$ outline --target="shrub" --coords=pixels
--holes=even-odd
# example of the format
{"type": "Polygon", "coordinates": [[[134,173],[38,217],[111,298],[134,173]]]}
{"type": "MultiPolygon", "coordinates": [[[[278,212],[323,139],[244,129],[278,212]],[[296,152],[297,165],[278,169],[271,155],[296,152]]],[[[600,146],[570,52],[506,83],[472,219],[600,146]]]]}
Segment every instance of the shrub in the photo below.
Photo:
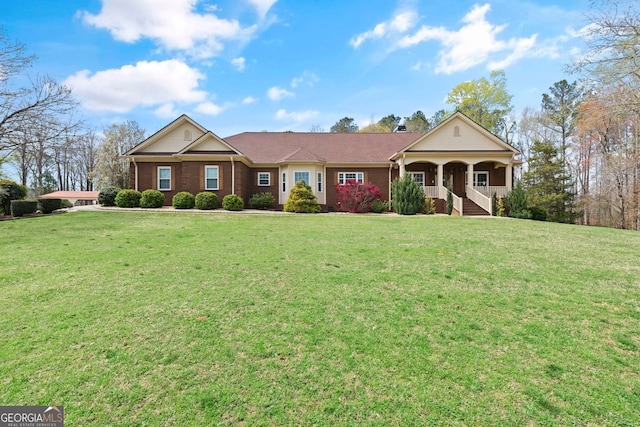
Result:
{"type": "Polygon", "coordinates": [[[234,194],[227,194],[223,199],[222,206],[225,210],[232,211],[240,211],[244,209],[244,203],[243,199],[239,196],[234,194]]]}
{"type": "Polygon", "coordinates": [[[172,204],[175,209],[190,209],[194,208],[195,204],[195,196],[189,192],[185,191],[176,193],[172,200],[172,204]]]}
{"type": "Polygon", "coordinates": [[[272,193],[268,192],[259,193],[255,194],[250,198],[249,203],[250,206],[255,209],[269,209],[275,203],[275,198],[272,193]]]}
{"type": "Polygon", "coordinates": [[[495,192],[491,194],[491,215],[493,216],[497,216],[498,209],[497,200],[497,196],[495,192]]]}
{"type": "Polygon", "coordinates": [[[165,197],[164,193],[158,190],[152,189],[147,189],[142,192],[140,200],[140,208],[159,208],[164,205],[165,197]]]}
{"type": "Polygon", "coordinates": [[[68,208],[72,208],[74,205],[67,199],[62,199],[61,202],[61,208],[65,209],[68,208]]]}
{"type": "Polygon", "coordinates": [[[141,193],[139,191],[131,189],[123,189],[117,193],[115,200],[116,206],[122,208],[135,208],[140,206],[141,193]]]}
{"type": "Polygon", "coordinates": [[[541,221],[547,221],[548,216],[548,212],[545,208],[537,206],[533,206],[529,208],[529,210],[531,214],[531,219],[541,221]]]}
{"type": "Polygon", "coordinates": [[[502,198],[497,198],[496,204],[497,208],[496,215],[501,217],[505,217],[506,216],[505,214],[504,199],[502,198]]]}
{"type": "Polygon", "coordinates": [[[10,214],[11,210],[11,200],[20,200],[25,198],[27,194],[27,188],[22,185],[10,180],[0,180],[0,189],[3,191],[0,191],[0,207],[5,214],[10,214]]]}
{"type": "Polygon", "coordinates": [[[453,193],[450,187],[447,190],[447,197],[445,205],[447,215],[451,215],[453,211],[453,204],[454,206],[453,199],[453,193]]]}
{"type": "Polygon", "coordinates": [[[309,186],[302,180],[294,185],[290,192],[289,198],[288,199],[284,206],[284,211],[288,212],[307,213],[317,213],[321,212],[321,207],[317,202],[317,198],[313,193],[310,186],[309,186]]]}
{"type": "Polygon", "coordinates": [[[372,202],[370,208],[372,212],[377,213],[381,213],[387,210],[388,210],[390,205],[388,201],[384,201],[380,199],[377,199],[372,202]]]}
{"type": "Polygon", "coordinates": [[[414,180],[411,175],[406,174],[401,178],[396,178],[392,183],[392,202],[396,213],[403,215],[413,215],[420,211],[423,205],[425,198],[424,188],[414,180]]]}
{"type": "Polygon", "coordinates": [[[209,192],[199,192],[195,197],[195,208],[203,210],[208,210],[217,209],[219,205],[218,197],[215,193],[209,192]]]}
{"type": "Polygon", "coordinates": [[[376,200],[378,200],[382,197],[379,189],[376,185],[369,183],[359,183],[355,180],[349,180],[342,184],[335,185],[336,196],[340,210],[353,213],[365,213],[371,211],[371,204],[376,200]]]}
{"type": "Polygon", "coordinates": [[[531,213],[528,207],[528,198],[527,193],[522,184],[519,180],[511,191],[505,196],[504,201],[505,206],[509,209],[509,217],[522,218],[526,219],[531,218],[531,213]]]}
{"type": "Polygon", "coordinates": [[[115,200],[117,195],[120,190],[120,188],[113,186],[109,186],[99,191],[98,198],[98,203],[103,206],[116,206],[115,200]]]}
{"type": "Polygon", "coordinates": [[[12,217],[20,217],[26,214],[31,214],[36,212],[38,207],[38,201],[16,200],[12,200],[10,203],[10,209],[12,217]]]}
{"type": "Polygon", "coordinates": [[[49,214],[56,210],[60,209],[62,206],[62,199],[51,199],[39,198],[38,200],[40,207],[41,212],[44,214],[49,214]]]}
{"type": "Polygon", "coordinates": [[[428,215],[432,215],[436,213],[435,201],[429,196],[426,196],[423,205],[423,212],[428,215]]]}

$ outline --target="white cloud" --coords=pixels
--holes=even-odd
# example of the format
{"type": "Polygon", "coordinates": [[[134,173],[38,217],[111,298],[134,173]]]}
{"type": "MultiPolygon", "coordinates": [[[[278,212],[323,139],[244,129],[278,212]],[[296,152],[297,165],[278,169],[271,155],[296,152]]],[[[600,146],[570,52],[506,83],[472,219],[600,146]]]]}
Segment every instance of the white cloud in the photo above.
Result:
{"type": "Polygon", "coordinates": [[[241,72],[244,71],[245,67],[246,61],[244,57],[239,57],[231,60],[231,64],[239,71],[241,72]]]}
{"type": "Polygon", "coordinates": [[[242,104],[249,105],[247,104],[252,104],[258,101],[257,100],[257,99],[251,96],[248,96],[242,100],[242,104]]]}
{"type": "Polygon", "coordinates": [[[248,41],[256,30],[257,26],[244,27],[236,20],[221,19],[211,12],[217,11],[209,8],[207,13],[196,13],[197,0],[102,0],[102,9],[96,16],[86,11],[78,13],[85,23],[109,31],[115,39],[129,43],[135,42],[142,38],[149,38],[165,49],[184,51],[197,58],[208,58],[219,54],[224,48],[223,41],[233,40],[248,41]]]}
{"type": "Polygon", "coordinates": [[[112,69],[96,72],[92,76],[88,70],[80,71],[64,80],[64,84],[72,88],[74,94],[86,109],[98,111],[109,111],[121,113],[127,112],[138,106],[151,106],[176,102],[190,103],[203,101],[207,95],[206,91],[198,90],[199,82],[206,77],[197,70],[178,60],[169,60],[165,61],[141,61],[133,65],[127,65],[117,69],[112,69]]]}
{"type": "Polygon", "coordinates": [[[302,84],[306,84],[307,86],[312,87],[320,80],[313,72],[304,71],[301,76],[294,78],[290,83],[291,88],[295,88],[302,84]]]}
{"type": "Polygon", "coordinates": [[[200,104],[193,110],[195,111],[203,114],[215,116],[219,114],[223,111],[224,111],[224,107],[219,106],[211,102],[205,102],[200,104]]]}
{"type": "Polygon", "coordinates": [[[258,14],[261,19],[265,17],[267,13],[270,9],[277,1],[278,0],[248,0],[249,3],[253,5],[258,13],[258,14]]]}
{"type": "Polygon", "coordinates": [[[398,11],[392,18],[391,20],[377,24],[372,30],[361,33],[351,38],[350,43],[354,48],[357,48],[368,39],[375,39],[382,38],[394,33],[398,34],[404,33],[414,26],[417,21],[418,16],[416,12],[411,10],[398,11]]]}
{"type": "Polygon", "coordinates": [[[442,48],[437,55],[439,59],[434,72],[450,74],[458,71],[462,71],[485,62],[497,54],[507,54],[503,59],[489,61],[488,68],[506,67],[522,57],[531,56],[536,43],[537,35],[533,35],[527,38],[513,38],[507,41],[499,40],[498,35],[505,29],[507,25],[494,25],[486,20],[486,16],[490,9],[490,4],[476,5],[461,19],[464,25],[455,32],[442,27],[432,27],[424,25],[414,34],[405,36],[398,41],[397,47],[406,48],[432,40],[440,41],[442,48]]]}
{"type": "Polygon", "coordinates": [[[175,108],[173,103],[168,103],[161,106],[154,111],[154,115],[159,118],[164,119],[171,119],[176,117],[180,114],[179,113],[175,108]]]}
{"type": "Polygon", "coordinates": [[[267,96],[272,100],[274,101],[278,101],[286,97],[291,97],[295,95],[293,92],[288,91],[285,89],[279,88],[274,86],[274,87],[269,88],[267,92],[267,96]]]}
{"type": "Polygon", "coordinates": [[[284,109],[281,109],[276,112],[275,118],[278,120],[291,120],[297,123],[300,123],[308,121],[318,116],[320,112],[313,110],[306,110],[295,112],[288,112],[284,109]]]}

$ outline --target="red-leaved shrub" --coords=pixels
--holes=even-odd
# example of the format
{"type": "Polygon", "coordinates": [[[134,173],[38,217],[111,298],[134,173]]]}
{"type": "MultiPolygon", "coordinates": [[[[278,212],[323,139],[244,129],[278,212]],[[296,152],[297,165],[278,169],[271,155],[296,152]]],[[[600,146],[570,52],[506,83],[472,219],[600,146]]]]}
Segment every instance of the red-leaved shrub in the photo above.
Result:
{"type": "Polygon", "coordinates": [[[369,212],[372,202],[381,198],[381,194],[379,189],[376,185],[369,183],[359,183],[355,180],[349,180],[342,184],[335,185],[337,199],[340,210],[355,213],[362,213],[369,212]]]}

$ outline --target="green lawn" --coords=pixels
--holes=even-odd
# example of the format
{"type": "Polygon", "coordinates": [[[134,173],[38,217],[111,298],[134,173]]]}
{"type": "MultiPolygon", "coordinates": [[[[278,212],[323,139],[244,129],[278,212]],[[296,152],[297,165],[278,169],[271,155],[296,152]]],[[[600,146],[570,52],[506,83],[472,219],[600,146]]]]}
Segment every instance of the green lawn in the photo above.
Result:
{"type": "Polygon", "coordinates": [[[518,220],[382,215],[258,215],[107,212],[76,212],[56,216],[0,222],[0,405],[64,405],[67,426],[308,425],[540,425],[640,425],[640,233],[518,220]]]}

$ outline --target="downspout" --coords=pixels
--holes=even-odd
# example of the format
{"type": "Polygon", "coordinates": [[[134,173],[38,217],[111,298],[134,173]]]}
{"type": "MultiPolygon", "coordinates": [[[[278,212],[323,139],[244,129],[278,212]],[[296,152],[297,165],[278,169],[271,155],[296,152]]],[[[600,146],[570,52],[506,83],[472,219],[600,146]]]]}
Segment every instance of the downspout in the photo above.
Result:
{"type": "Polygon", "coordinates": [[[390,162],[389,167],[389,176],[388,180],[389,184],[389,188],[388,191],[389,195],[388,199],[390,203],[392,199],[391,200],[392,194],[391,195],[392,181],[392,174],[393,162],[390,162]]]}
{"type": "Polygon", "coordinates": [[[136,162],[134,157],[132,157],[132,159],[134,166],[134,189],[139,192],[138,187],[139,187],[138,182],[138,166],[136,162]]]}
{"type": "Polygon", "coordinates": [[[230,156],[231,165],[232,169],[232,194],[235,194],[235,165],[233,156],[230,156]]]}

